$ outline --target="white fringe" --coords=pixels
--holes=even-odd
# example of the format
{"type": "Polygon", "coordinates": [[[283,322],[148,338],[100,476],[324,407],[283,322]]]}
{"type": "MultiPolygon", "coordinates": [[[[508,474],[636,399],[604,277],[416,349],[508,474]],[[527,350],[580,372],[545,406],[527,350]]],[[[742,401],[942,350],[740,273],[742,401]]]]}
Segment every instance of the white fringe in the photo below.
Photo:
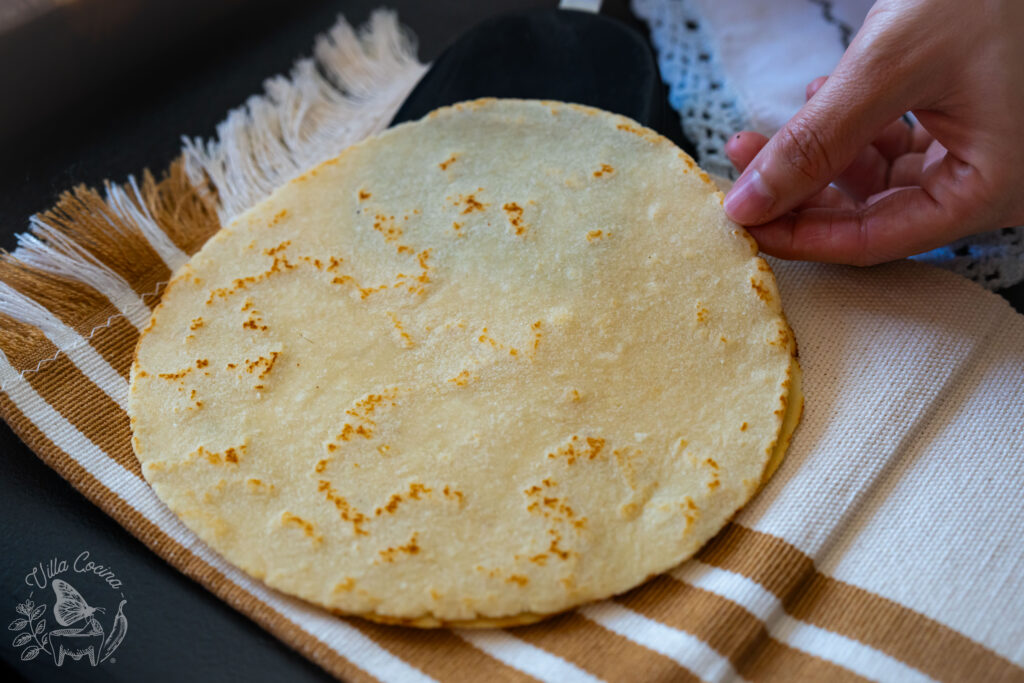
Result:
{"type": "Polygon", "coordinates": [[[84,248],[35,216],[29,219],[33,232],[18,234],[17,239],[18,246],[11,255],[29,266],[88,285],[102,294],[140,331],[149,323],[150,309],[124,279],[97,259],[84,248]]]}
{"type": "Polygon", "coordinates": [[[134,176],[130,174],[128,178],[134,198],[121,186],[106,182],[106,201],[116,215],[126,223],[139,229],[172,273],[185,264],[189,258],[187,254],[175,245],[153,217],[142,196],[134,176]]]}
{"type": "Polygon", "coordinates": [[[358,35],[342,16],[326,34],[317,38],[314,48],[314,58],[297,61],[288,78],[280,75],[265,82],[265,95],[251,97],[244,106],[234,109],[217,128],[217,140],[183,139],[184,166],[190,179],[197,187],[207,178],[217,190],[218,214],[224,224],[269,195],[273,190],[318,163],[337,155],[342,149],[383,129],[427,68],[417,60],[414,39],[401,28],[393,11],[377,10],[358,35]]]}

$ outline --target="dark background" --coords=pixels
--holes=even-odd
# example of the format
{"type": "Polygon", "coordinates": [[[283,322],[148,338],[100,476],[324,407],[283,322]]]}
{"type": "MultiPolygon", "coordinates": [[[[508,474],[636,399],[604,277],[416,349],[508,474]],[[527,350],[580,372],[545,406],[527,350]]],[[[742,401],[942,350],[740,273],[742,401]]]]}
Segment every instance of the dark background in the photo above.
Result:
{"type": "MultiPolygon", "coordinates": [[[[52,206],[59,193],[79,183],[98,185],[106,178],[120,180],[147,167],[160,171],[179,154],[181,135],[210,138],[227,111],[262,89],[263,79],[287,71],[297,58],[309,55],[314,37],[331,26],[339,12],[358,27],[381,0],[338,2],[247,0],[180,0],[176,3],[145,0],[79,0],[59,10],[44,12],[17,27],[0,27],[0,248],[13,249],[15,233],[25,229],[27,216],[52,206]]],[[[329,680],[328,676],[164,563],[43,465],[4,424],[0,426],[0,610],[7,610],[7,623],[15,618],[14,606],[28,594],[23,578],[35,563],[57,556],[70,560],[84,549],[124,577],[129,631],[113,662],[92,669],[84,662],[67,661],[61,670],[42,658],[22,663],[11,643],[0,643],[0,674],[40,681],[176,681],[186,677],[198,681],[329,680]]],[[[556,6],[555,0],[434,0],[427,2],[392,0],[401,21],[417,34],[421,61],[432,61],[459,35],[484,19],[512,10],[556,6]]],[[[604,2],[603,13],[643,31],[622,0],[604,2]]],[[[1003,294],[1024,311],[1024,284],[1003,294]]]]}

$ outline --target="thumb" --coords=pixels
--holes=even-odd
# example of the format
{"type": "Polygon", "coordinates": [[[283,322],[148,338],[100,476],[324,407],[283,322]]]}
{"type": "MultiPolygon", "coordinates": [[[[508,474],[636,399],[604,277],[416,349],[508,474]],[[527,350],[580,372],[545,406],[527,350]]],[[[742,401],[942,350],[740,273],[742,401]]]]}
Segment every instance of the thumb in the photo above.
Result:
{"type": "Polygon", "coordinates": [[[779,217],[821,191],[842,173],[885,126],[908,110],[906,93],[897,91],[890,75],[880,74],[870,63],[876,59],[859,60],[849,51],[835,72],[791,119],[771,139],[751,162],[728,194],[724,207],[730,218],[743,225],[759,225],[779,217]]]}

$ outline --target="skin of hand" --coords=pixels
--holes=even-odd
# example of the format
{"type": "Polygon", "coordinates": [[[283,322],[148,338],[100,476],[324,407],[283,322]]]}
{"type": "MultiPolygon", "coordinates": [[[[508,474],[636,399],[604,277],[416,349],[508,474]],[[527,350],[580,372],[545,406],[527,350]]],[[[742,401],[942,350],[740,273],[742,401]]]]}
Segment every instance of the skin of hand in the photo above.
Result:
{"type": "Polygon", "coordinates": [[[970,234],[1024,223],[1024,0],[878,0],[830,78],[818,78],[807,87],[807,102],[771,140],[753,132],[741,132],[728,141],[726,152],[741,174],[726,198],[724,208],[733,220],[748,227],[764,252],[783,258],[870,265],[933,249],[970,234]],[[902,117],[911,110],[919,123],[911,127],[902,117]]]}

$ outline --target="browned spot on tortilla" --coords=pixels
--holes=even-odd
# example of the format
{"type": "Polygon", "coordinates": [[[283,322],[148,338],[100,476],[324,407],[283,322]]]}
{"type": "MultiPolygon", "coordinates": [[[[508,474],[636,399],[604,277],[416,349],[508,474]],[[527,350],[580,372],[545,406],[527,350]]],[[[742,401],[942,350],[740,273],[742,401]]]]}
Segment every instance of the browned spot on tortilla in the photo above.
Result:
{"type": "Polygon", "coordinates": [[[375,511],[375,516],[380,516],[385,513],[389,513],[393,514],[398,508],[400,504],[407,500],[422,500],[424,496],[428,496],[433,490],[420,483],[411,483],[408,492],[404,497],[399,493],[393,494],[388,501],[383,507],[378,507],[375,511]]]}
{"type": "Polygon", "coordinates": [[[363,525],[368,521],[366,517],[354,507],[332,487],[329,481],[323,480],[319,480],[318,485],[318,491],[324,493],[326,499],[334,504],[339,513],[341,519],[352,524],[354,534],[358,536],[368,536],[368,532],[363,529],[363,525]]]}
{"type": "Polygon", "coordinates": [[[449,485],[446,485],[443,490],[443,495],[447,498],[454,500],[461,506],[464,501],[464,495],[462,491],[451,488],[449,485]]]}
{"type": "Polygon", "coordinates": [[[454,377],[447,380],[448,382],[453,383],[457,386],[464,386],[468,384],[471,377],[471,372],[467,369],[463,369],[459,374],[454,377]]]}
{"type": "Polygon", "coordinates": [[[405,329],[402,323],[393,312],[388,312],[387,314],[392,323],[392,324],[402,341],[404,348],[412,348],[415,346],[415,342],[411,336],[405,329]]]}
{"type": "Polygon", "coordinates": [[[274,227],[289,214],[287,209],[282,209],[273,216],[268,225],[268,227],[274,227]]]}
{"type": "Polygon", "coordinates": [[[503,205],[502,209],[506,212],[508,220],[513,228],[515,234],[520,236],[525,233],[527,226],[523,220],[523,208],[514,202],[510,202],[503,205]]]}
{"type": "Polygon", "coordinates": [[[599,456],[605,445],[605,439],[597,437],[587,437],[583,440],[577,435],[573,435],[570,439],[568,443],[547,454],[548,459],[552,459],[564,457],[567,464],[572,465],[579,459],[593,460],[599,456]]]}
{"type": "Polygon", "coordinates": [[[414,532],[408,542],[401,546],[391,547],[378,551],[381,557],[381,561],[389,563],[394,562],[395,558],[401,554],[414,555],[419,553],[421,549],[417,540],[417,533],[414,532]]]}
{"type": "Polygon", "coordinates": [[[352,591],[354,589],[356,582],[353,577],[346,577],[344,580],[338,583],[333,587],[332,592],[336,593],[352,591]]]}
{"type": "Polygon", "coordinates": [[[310,522],[285,510],[281,517],[282,526],[296,526],[302,530],[304,535],[318,545],[322,542],[323,538],[320,534],[316,533],[315,526],[310,522]]]}
{"type": "Polygon", "coordinates": [[[158,373],[158,378],[165,379],[174,381],[181,380],[190,373],[194,369],[191,366],[179,371],[171,373],[158,373]]]}
{"type": "Polygon", "coordinates": [[[222,452],[216,451],[210,451],[201,445],[194,451],[188,454],[188,459],[204,459],[211,464],[219,465],[227,463],[237,465],[239,461],[239,455],[245,454],[247,448],[245,444],[235,447],[231,447],[222,452]]]}
{"type": "Polygon", "coordinates": [[[773,299],[770,290],[761,282],[752,277],[750,279],[751,287],[762,301],[769,302],[773,299]]]}
{"type": "MultiPolygon", "coordinates": [[[[463,207],[462,214],[469,214],[475,211],[483,212],[489,204],[478,201],[475,194],[465,195],[458,195],[455,199],[449,198],[456,207],[463,207]]],[[[478,192],[482,190],[481,187],[478,192]]]]}

